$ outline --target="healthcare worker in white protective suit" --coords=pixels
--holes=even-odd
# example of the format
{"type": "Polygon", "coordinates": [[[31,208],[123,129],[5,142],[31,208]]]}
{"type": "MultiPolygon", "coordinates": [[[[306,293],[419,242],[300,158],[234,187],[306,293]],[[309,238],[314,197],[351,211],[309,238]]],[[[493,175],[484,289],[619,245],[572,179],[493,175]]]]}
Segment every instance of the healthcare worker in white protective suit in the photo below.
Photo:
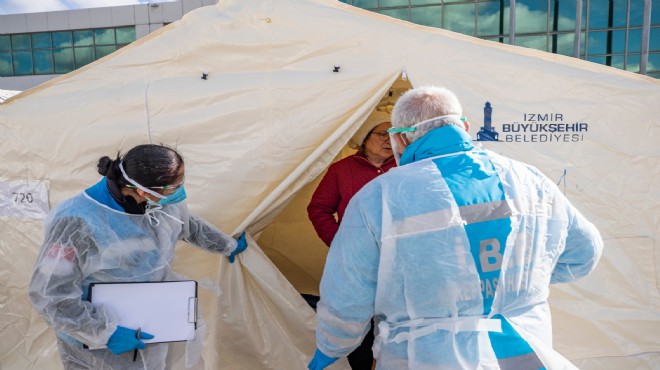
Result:
{"type": "MultiPolygon", "coordinates": [[[[148,282],[182,279],[170,270],[176,240],[184,240],[203,249],[230,257],[231,262],[246,246],[244,234],[237,241],[188,211],[184,187],[185,169],[183,158],[174,150],[161,145],[140,145],[113,160],[106,156],[99,159],[98,170],[104,179],[82,193],[62,203],[52,210],[45,222],[45,238],[35,266],[29,288],[29,296],[35,309],[55,331],[62,361],[65,369],[165,369],[168,343],[147,344],[136,338],[136,329],[118,326],[119,318],[109,310],[93,306],[87,301],[89,284],[96,282],[148,282]],[[141,349],[137,358],[133,360],[135,349],[141,349]]],[[[187,343],[186,354],[187,366],[193,366],[201,353],[204,333],[197,331],[195,340],[187,343]]],[[[146,339],[154,338],[150,333],[142,333],[141,338],[146,339]]]]}
{"type": "Polygon", "coordinates": [[[547,300],[551,283],[571,282],[586,275],[594,268],[602,253],[603,243],[598,230],[579,213],[551,181],[535,168],[474,146],[467,132],[468,123],[462,121],[462,109],[455,95],[445,88],[427,87],[410,90],[398,100],[392,115],[392,141],[395,153],[401,153],[400,165],[367,184],[351,201],[329,251],[320,287],[321,299],[318,305],[317,350],[308,368],[322,369],[353,350],[367,331],[371,317],[375,316],[377,328],[374,350],[378,369],[545,369],[573,368],[572,364],[552,349],[552,324],[547,300]]]}

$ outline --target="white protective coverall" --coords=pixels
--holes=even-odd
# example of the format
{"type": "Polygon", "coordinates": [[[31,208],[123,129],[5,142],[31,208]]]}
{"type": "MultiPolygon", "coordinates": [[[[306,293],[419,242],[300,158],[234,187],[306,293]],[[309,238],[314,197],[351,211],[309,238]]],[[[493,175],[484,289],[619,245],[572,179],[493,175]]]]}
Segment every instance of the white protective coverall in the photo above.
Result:
{"type": "MultiPolygon", "coordinates": [[[[87,300],[89,284],[93,282],[141,282],[181,280],[171,269],[176,240],[184,240],[198,247],[228,256],[237,246],[236,241],[202,219],[189,214],[186,202],[163,206],[160,210],[147,214],[131,214],[118,210],[118,205],[109,198],[109,194],[101,194],[101,202],[85,192],[62,203],[52,210],[45,221],[45,236],[29,287],[29,296],[34,308],[56,332],[61,358],[66,369],[164,369],[169,344],[149,344],[141,351],[137,361],[133,362],[133,350],[116,356],[106,348],[94,349],[104,346],[117,327],[119,319],[103,308],[92,306],[87,300]],[[88,345],[91,349],[84,348],[83,344],[88,345]]],[[[195,341],[187,342],[186,356],[199,358],[204,339],[198,325],[195,341]]],[[[92,189],[106,189],[105,178],[92,189]]],[[[189,357],[188,362],[192,365],[197,360],[189,357]]]]}
{"type": "Polygon", "coordinates": [[[370,182],[351,200],[328,255],[321,283],[321,299],[318,305],[317,346],[329,357],[344,357],[359,344],[374,315],[377,328],[374,350],[378,369],[546,369],[573,368],[572,364],[552,349],[552,324],[547,300],[550,284],[572,281],[589,273],[595,266],[602,252],[603,243],[598,230],[572,206],[555,184],[533,167],[474,147],[467,132],[458,126],[448,126],[432,130],[411,144],[403,154],[400,166],[370,182]]]}

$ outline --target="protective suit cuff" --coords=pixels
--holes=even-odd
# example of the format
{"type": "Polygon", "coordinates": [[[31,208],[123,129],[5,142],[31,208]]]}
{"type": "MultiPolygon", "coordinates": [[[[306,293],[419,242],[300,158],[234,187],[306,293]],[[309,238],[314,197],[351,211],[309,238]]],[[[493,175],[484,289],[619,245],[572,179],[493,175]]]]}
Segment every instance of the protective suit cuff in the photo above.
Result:
{"type": "Polygon", "coordinates": [[[227,257],[231,256],[236,250],[238,247],[238,243],[236,239],[231,238],[228,243],[228,247],[227,252],[223,253],[223,255],[225,255],[227,257]]]}

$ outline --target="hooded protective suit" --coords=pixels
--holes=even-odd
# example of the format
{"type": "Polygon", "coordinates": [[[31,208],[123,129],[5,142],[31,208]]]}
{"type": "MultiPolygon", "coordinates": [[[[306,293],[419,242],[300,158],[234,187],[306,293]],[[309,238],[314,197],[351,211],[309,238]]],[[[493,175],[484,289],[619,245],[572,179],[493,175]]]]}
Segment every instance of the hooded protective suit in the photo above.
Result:
{"type": "Polygon", "coordinates": [[[351,200],[328,255],[321,283],[321,299],[318,306],[317,346],[329,357],[343,357],[358,345],[373,315],[377,325],[374,355],[377,359],[377,369],[508,369],[571,368],[572,364],[552,349],[552,327],[547,299],[551,283],[569,282],[586,275],[594,268],[602,252],[603,243],[597,229],[576,210],[552,182],[532,167],[485,150],[475,149],[468,134],[458,125],[433,129],[409,146],[401,157],[401,165],[369,183],[351,200]]]}
{"type": "MultiPolygon", "coordinates": [[[[199,218],[189,214],[185,202],[165,206],[144,214],[126,214],[108,192],[105,179],[81,194],[62,203],[52,210],[45,221],[45,238],[38,257],[29,287],[29,296],[35,309],[56,332],[61,355],[65,368],[116,369],[164,369],[168,344],[150,344],[140,353],[139,360],[133,363],[133,351],[114,356],[108,349],[94,349],[104,346],[117,327],[119,319],[106,310],[91,305],[87,300],[89,284],[93,282],[144,282],[182,279],[170,271],[176,240],[184,240],[198,247],[228,256],[238,246],[235,240],[199,218]],[[92,349],[83,349],[84,343],[92,349]]],[[[188,354],[200,353],[204,334],[198,332],[195,341],[188,343],[188,354]]]]}

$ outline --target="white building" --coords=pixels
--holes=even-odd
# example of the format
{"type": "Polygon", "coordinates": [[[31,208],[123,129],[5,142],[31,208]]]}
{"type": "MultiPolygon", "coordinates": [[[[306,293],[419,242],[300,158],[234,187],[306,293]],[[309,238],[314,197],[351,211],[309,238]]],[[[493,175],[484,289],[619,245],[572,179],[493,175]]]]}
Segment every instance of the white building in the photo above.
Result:
{"type": "Polygon", "coordinates": [[[218,0],[179,0],[171,2],[72,10],[22,14],[0,15],[0,90],[26,90],[65,73],[72,71],[104,56],[168,24],[180,19],[187,13],[199,7],[216,4],[218,0]]]}

